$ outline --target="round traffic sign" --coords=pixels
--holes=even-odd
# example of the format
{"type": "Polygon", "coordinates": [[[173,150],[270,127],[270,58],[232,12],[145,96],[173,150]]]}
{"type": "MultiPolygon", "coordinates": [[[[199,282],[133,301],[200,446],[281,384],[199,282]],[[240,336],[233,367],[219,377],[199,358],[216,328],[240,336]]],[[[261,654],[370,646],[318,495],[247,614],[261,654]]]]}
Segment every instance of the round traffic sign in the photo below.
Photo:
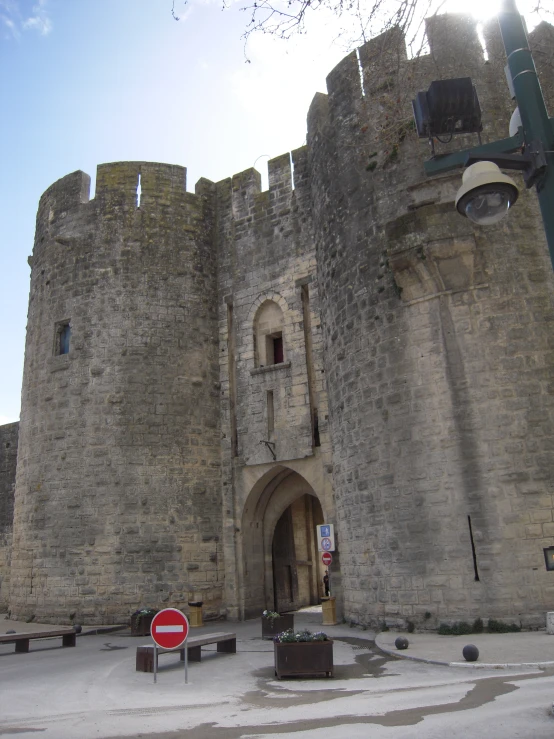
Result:
{"type": "Polygon", "coordinates": [[[324,551],[328,551],[332,548],[332,543],[330,538],[325,537],[321,539],[321,546],[324,551]]]}
{"type": "Polygon", "coordinates": [[[175,649],[181,646],[187,638],[189,629],[189,625],[188,620],[184,613],[174,608],[166,608],[155,615],[152,621],[151,628],[151,636],[155,643],[160,647],[166,649],[175,649]]]}
{"type": "Polygon", "coordinates": [[[323,552],[321,557],[323,565],[327,566],[331,565],[332,561],[332,556],[330,552],[323,552]]]}

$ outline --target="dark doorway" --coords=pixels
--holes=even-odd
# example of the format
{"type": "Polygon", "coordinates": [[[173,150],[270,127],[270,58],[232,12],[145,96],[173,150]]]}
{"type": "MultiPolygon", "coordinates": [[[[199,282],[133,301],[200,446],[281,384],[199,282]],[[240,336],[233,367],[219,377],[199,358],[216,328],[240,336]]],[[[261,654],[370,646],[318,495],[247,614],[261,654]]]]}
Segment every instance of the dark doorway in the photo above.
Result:
{"type": "Polygon", "coordinates": [[[323,522],[322,510],[318,500],[314,496],[305,494],[295,501],[287,508],[278,521],[274,531],[272,551],[273,564],[274,608],[277,612],[285,612],[309,605],[318,604],[320,595],[319,576],[319,560],[316,548],[315,526],[323,522]]]}

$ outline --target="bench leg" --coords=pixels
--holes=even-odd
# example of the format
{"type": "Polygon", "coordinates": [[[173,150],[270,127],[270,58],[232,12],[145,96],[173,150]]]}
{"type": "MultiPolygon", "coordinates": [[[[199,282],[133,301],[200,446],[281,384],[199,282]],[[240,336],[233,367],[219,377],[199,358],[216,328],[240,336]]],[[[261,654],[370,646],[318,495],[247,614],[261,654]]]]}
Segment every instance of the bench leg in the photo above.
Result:
{"type": "Polygon", "coordinates": [[[225,653],[236,653],[236,639],[230,639],[225,641],[217,643],[217,651],[225,653]]]}
{"type": "Polygon", "coordinates": [[[30,640],[28,639],[20,639],[15,642],[15,652],[18,653],[27,653],[29,652],[29,648],[30,640]]]}
{"type": "Polygon", "coordinates": [[[149,672],[153,672],[153,648],[149,647],[138,647],[136,655],[136,671],[149,672]]]}
{"type": "Polygon", "coordinates": [[[67,634],[62,636],[62,646],[65,647],[75,647],[76,645],[76,634],[74,633],[72,634],[67,634]]]}
{"type": "Polygon", "coordinates": [[[201,662],[201,646],[195,647],[188,647],[188,658],[190,662],[201,662]]]}

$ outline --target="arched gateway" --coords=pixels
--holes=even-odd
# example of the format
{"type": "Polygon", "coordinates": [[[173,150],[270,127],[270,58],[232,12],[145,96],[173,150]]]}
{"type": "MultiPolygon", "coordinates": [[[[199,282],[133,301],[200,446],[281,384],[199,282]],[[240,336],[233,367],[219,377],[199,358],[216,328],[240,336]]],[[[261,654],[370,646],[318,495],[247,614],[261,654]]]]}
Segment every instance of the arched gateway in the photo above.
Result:
{"type": "Polygon", "coordinates": [[[242,558],[241,586],[244,618],[256,618],[265,608],[281,611],[293,610],[303,606],[318,603],[322,592],[322,578],[324,570],[317,549],[315,526],[324,522],[324,511],[316,492],[303,476],[288,467],[277,465],[267,472],[253,487],[246,501],[242,516],[242,558]]]}

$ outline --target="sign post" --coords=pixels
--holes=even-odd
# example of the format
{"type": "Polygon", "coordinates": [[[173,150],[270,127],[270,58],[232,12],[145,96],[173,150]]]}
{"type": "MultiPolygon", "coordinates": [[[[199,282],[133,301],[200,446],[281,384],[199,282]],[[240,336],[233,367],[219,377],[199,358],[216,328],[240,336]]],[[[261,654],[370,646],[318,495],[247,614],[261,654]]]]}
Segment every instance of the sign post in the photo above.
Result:
{"type": "Polygon", "coordinates": [[[332,555],[328,552],[323,552],[322,557],[322,563],[327,567],[331,566],[332,560],[332,555]]]}
{"type": "Polygon", "coordinates": [[[335,547],[334,526],[331,524],[324,524],[316,526],[316,533],[318,541],[318,551],[322,552],[326,551],[331,552],[335,551],[335,547]]]}
{"type": "Polygon", "coordinates": [[[185,683],[188,683],[188,651],[186,647],[186,642],[189,630],[189,624],[186,615],[177,609],[173,608],[166,608],[155,615],[152,621],[151,628],[151,635],[154,642],[154,663],[153,667],[154,675],[154,683],[157,683],[157,660],[158,656],[157,649],[159,647],[163,649],[179,649],[184,643],[185,683]]]}
{"type": "Polygon", "coordinates": [[[331,579],[330,566],[332,562],[332,556],[330,552],[324,551],[321,556],[322,564],[327,567],[328,585],[329,596],[331,594],[331,579]]]}
{"type": "Polygon", "coordinates": [[[328,569],[327,573],[328,577],[328,583],[329,595],[331,592],[331,587],[330,566],[332,562],[332,556],[331,552],[335,551],[335,546],[334,525],[330,524],[322,524],[316,526],[316,534],[318,542],[318,551],[322,553],[321,561],[328,569]]]}

